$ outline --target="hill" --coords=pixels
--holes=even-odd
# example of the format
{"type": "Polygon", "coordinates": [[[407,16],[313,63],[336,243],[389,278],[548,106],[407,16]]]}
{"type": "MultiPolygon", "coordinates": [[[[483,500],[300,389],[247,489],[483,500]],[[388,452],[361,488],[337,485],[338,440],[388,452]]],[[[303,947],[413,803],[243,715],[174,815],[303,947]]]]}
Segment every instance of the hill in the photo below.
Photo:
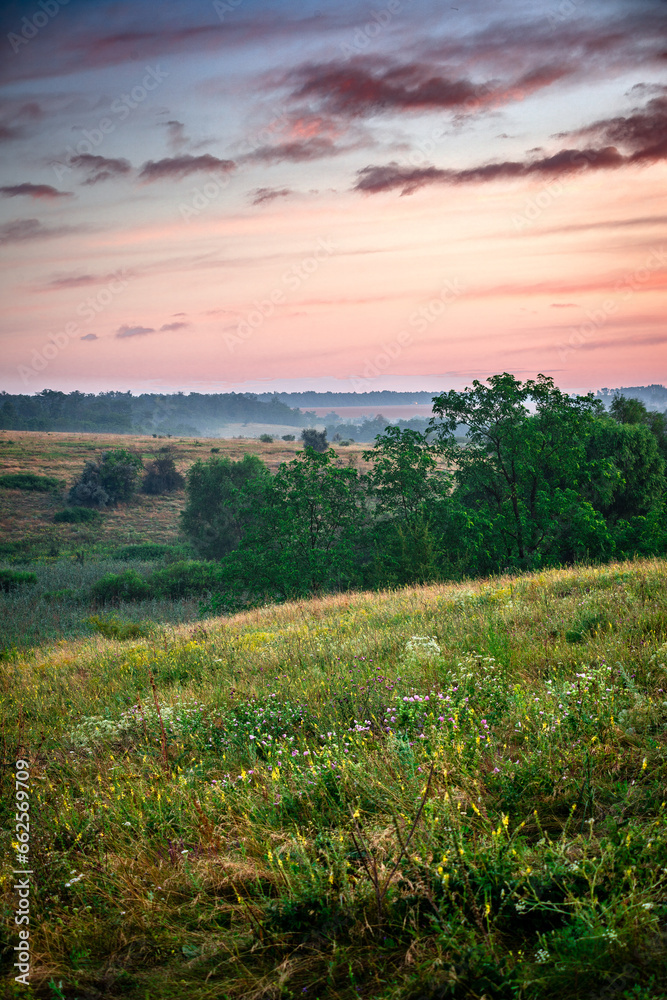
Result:
{"type": "Polygon", "coordinates": [[[8,919],[19,906],[12,870],[23,852],[14,817],[14,755],[30,798],[30,988],[14,984],[14,926],[1,955],[8,997],[258,998],[296,997],[381,999],[662,997],[667,989],[666,881],[667,561],[637,562],[298,602],[180,627],[154,624],[143,638],[65,641],[1,662],[3,719],[3,911],[8,919]]]}

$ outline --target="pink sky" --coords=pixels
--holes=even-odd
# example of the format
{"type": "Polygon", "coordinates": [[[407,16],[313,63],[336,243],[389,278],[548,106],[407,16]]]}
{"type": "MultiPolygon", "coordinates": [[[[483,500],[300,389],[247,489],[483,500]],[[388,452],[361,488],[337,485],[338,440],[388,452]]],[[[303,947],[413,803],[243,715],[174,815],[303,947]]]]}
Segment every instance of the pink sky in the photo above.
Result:
{"type": "Polygon", "coordinates": [[[43,23],[29,4],[16,3],[3,13],[4,79],[0,105],[2,288],[2,388],[13,393],[42,390],[311,388],[449,388],[507,369],[525,378],[544,371],[565,389],[666,382],[667,183],[667,7],[658,0],[571,0],[570,4],[474,0],[456,9],[424,0],[396,0],[372,5],[239,0],[207,6],[69,2],[43,23]]]}

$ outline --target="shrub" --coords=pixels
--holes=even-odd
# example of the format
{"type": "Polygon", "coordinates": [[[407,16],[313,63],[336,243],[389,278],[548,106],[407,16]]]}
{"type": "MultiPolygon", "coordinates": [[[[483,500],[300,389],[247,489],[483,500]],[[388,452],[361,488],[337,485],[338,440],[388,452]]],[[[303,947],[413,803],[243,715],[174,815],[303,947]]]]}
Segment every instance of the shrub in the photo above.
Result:
{"type": "Polygon", "coordinates": [[[60,481],[53,477],[43,476],[28,472],[19,472],[0,475],[0,486],[10,489],[18,489],[26,491],[47,492],[57,491],[60,487],[60,481]]]}
{"type": "Polygon", "coordinates": [[[128,545],[115,550],[113,558],[124,561],[148,561],[161,559],[175,551],[175,547],[163,544],[151,543],[128,545]]]}
{"type": "Polygon", "coordinates": [[[152,589],[150,583],[133,569],[129,569],[119,574],[107,574],[99,579],[91,588],[91,599],[102,604],[114,601],[138,601],[152,597],[152,589]]]}
{"type": "Polygon", "coordinates": [[[213,454],[217,454],[220,452],[220,448],[218,447],[212,447],[209,451],[213,454]]]}
{"type": "Polygon", "coordinates": [[[149,465],[142,484],[142,492],[151,495],[162,495],[182,488],[184,484],[184,477],[177,471],[173,457],[166,455],[156,459],[149,465]]]}
{"type": "Polygon", "coordinates": [[[57,512],[52,519],[56,523],[91,523],[99,520],[101,515],[99,511],[92,508],[82,507],[74,507],[57,512]]]}
{"type": "Polygon", "coordinates": [[[7,592],[15,590],[20,586],[29,584],[34,585],[37,581],[37,577],[34,573],[0,569],[0,591],[7,592]]]}
{"type": "Polygon", "coordinates": [[[107,638],[116,639],[122,641],[149,636],[151,631],[151,622],[140,622],[123,621],[114,615],[94,615],[87,619],[88,623],[98,632],[107,638]]]}
{"type": "Polygon", "coordinates": [[[282,440],[287,442],[288,441],[294,441],[295,439],[295,435],[291,434],[287,434],[282,436],[282,440]]]}
{"type": "Polygon", "coordinates": [[[259,436],[259,440],[262,442],[267,443],[273,443],[274,439],[272,435],[264,433],[259,436]]]}
{"type": "Polygon", "coordinates": [[[306,448],[312,448],[314,451],[322,453],[326,451],[328,446],[326,430],[320,431],[312,428],[302,430],[301,438],[306,448]]]}
{"type": "Polygon", "coordinates": [[[216,564],[196,561],[181,561],[154,572],[150,578],[151,587],[156,595],[168,597],[174,599],[206,594],[212,590],[218,582],[219,571],[216,564]]]}
{"type": "Polygon", "coordinates": [[[68,500],[72,505],[95,507],[102,507],[128,501],[136,493],[139,471],[143,466],[140,458],[125,449],[114,449],[104,453],[99,464],[91,461],[86,462],[82,475],[69,491],[68,500]]]}

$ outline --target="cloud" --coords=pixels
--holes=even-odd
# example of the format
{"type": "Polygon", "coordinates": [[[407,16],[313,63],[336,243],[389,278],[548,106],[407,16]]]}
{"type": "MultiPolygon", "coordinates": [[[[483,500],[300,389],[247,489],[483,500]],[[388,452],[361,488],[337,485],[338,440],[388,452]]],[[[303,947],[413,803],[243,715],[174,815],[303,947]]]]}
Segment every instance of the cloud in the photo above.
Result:
{"type": "Polygon", "coordinates": [[[573,303],[552,303],[550,308],[577,308],[577,304],[573,303]]]}
{"type": "Polygon", "coordinates": [[[650,99],[643,108],[635,108],[631,114],[600,120],[572,134],[598,138],[600,142],[612,143],[629,149],[628,163],[651,163],[667,158],[667,87],[663,87],[661,94],[650,99]]]}
{"type": "Polygon", "coordinates": [[[54,278],[45,285],[41,290],[58,290],[74,288],[87,287],[91,285],[97,285],[119,279],[123,275],[128,275],[127,269],[123,269],[119,272],[109,273],[105,275],[84,274],[76,275],[67,275],[54,278]]]}
{"type": "Polygon", "coordinates": [[[190,324],[186,322],[174,322],[167,324],[163,324],[160,328],[159,332],[165,332],[174,331],[188,327],[190,324]]]}
{"type": "Polygon", "coordinates": [[[261,147],[244,157],[247,162],[277,163],[283,161],[304,162],[329,156],[338,155],[353,147],[338,147],[330,137],[316,137],[311,139],[290,141],[272,146],[266,145],[261,147]]]}
{"type": "Polygon", "coordinates": [[[4,245],[46,238],[54,238],[72,233],[85,231],[85,227],[79,226],[66,226],[52,227],[44,226],[38,219],[21,219],[4,224],[0,226],[0,245],[4,245]]]}
{"type": "Polygon", "coordinates": [[[149,328],[138,326],[131,327],[123,324],[118,330],[115,335],[117,339],[125,339],[149,334],[155,332],[154,328],[149,328]]]}
{"type": "Polygon", "coordinates": [[[252,192],[252,205],[259,205],[276,199],[290,196],[292,193],[291,189],[287,188],[278,189],[276,188],[261,187],[252,192]]]}
{"type": "Polygon", "coordinates": [[[72,197],[71,192],[63,192],[56,189],[50,185],[42,184],[35,184],[28,182],[0,187],[0,193],[6,197],[27,196],[37,199],[54,199],[64,197],[72,197]]]}
{"type": "Polygon", "coordinates": [[[163,179],[181,179],[193,173],[202,171],[226,174],[236,169],[235,161],[220,159],[210,154],[195,156],[184,154],[185,155],[154,161],[148,161],[142,167],[139,176],[142,180],[151,181],[163,179]]]}
{"type": "Polygon", "coordinates": [[[69,160],[69,166],[87,171],[88,175],[83,185],[93,185],[102,181],[129,174],[132,166],[128,160],[121,158],[108,158],[100,155],[86,154],[81,154],[73,157],[69,160]]]}
{"type": "Polygon", "coordinates": [[[92,333],[91,333],[81,337],[80,340],[85,341],[94,341],[98,339],[99,339],[97,335],[92,333]]]}
{"type": "Polygon", "coordinates": [[[161,124],[168,129],[168,140],[171,150],[176,153],[180,152],[186,147],[190,140],[185,134],[185,125],[179,121],[175,120],[170,120],[161,124]]]}
{"type": "Polygon", "coordinates": [[[637,109],[632,115],[599,121],[575,133],[564,133],[568,137],[574,135],[596,137],[603,145],[561,149],[555,153],[524,160],[494,162],[456,170],[432,166],[420,167],[404,167],[394,161],[382,166],[370,165],[358,171],[354,190],[371,194],[398,189],[406,196],[429,184],[454,184],[538,177],[552,178],[570,174],[612,169],[635,165],[648,165],[667,158],[667,93],[663,96],[652,98],[643,109],[637,109]],[[619,145],[629,149],[625,153],[619,150],[619,145]]]}

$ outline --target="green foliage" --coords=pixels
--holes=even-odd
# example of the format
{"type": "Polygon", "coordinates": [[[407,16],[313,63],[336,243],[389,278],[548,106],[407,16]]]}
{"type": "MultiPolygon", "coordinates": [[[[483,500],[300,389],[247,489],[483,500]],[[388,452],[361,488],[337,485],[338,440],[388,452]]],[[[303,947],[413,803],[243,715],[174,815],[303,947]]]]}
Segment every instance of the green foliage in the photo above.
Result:
{"type": "Polygon", "coordinates": [[[90,594],[93,601],[101,604],[124,601],[141,601],[153,595],[152,587],[148,581],[133,569],[129,569],[119,574],[109,573],[102,577],[91,587],[90,594]]]}
{"type": "Polygon", "coordinates": [[[68,502],[73,505],[95,507],[113,506],[130,500],[137,491],[140,470],[143,466],[140,457],[124,449],[113,449],[103,454],[100,463],[90,461],[86,462],[81,477],[72,486],[68,495],[68,502]]]}
{"type": "Polygon", "coordinates": [[[264,433],[259,436],[259,441],[266,443],[273,443],[274,438],[271,434],[264,433]]]}
{"type": "Polygon", "coordinates": [[[153,543],[140,543],[124,546],[115,550],[114,554],[114,558],[124,561],[151,561],[164,559],[166,557],[178,553],[179,549],[175,546],[153,543]]]}
{"type": "Polygon", "coordinates": [[[33,585],[37,582],[37,578],[34,573],[17,571],[6,569],[0,569],[0,591],[7,593],[23,586],[29,585],[33,585]]]}
{"type": "Polygon", "coordinates": [[[107,638],[123,641],[150,636],[153,629],[152,623],[146,623],[121,620],[118,615],[92,615],[86,621],[98,632],[107,638]]]}
{"type": "Polygon", "coordinates": [[[164,596],[175,599],[206,594],[215,588],[220,576],[220,569],[215,563],[194,561],[180,561],[153,572],[149,581],[153,593],[157,596],[164,596]]]}
{"type": "Polygon", "coordinates": [[[174,458],[168,455],[154,459],[149,465],[142,483],[142,491],[147,494],[154,495],[161,495],[182,489],[185,479],[176,469],[174,458]]]}
{"type": "Polygon", "coordinates": [[[301,437],[305,448],[310,448],[319,453],[323,453],[328,449],[327,435],[326,430],[321,431],[311,428],[302,430],[301,437]]]}
{"type": "Polygon", "coordinates": [[[54,515],[53,520],[56,523],[94,523],[100,520],[100,512],[96,509],[84,507],[71,507],[58,512],[54,515]]]}
{"type": "Polygon", "coordinates": [[[307,447],[294,461],[281,464],[275,476],[249,483],[244,495],[248,514],[247,529],[239,550],[227,562],[224,578],[230,585],[277,596],[346,588],[359,579],[358,546],[365,529],[366,517],[361,480],[356,469],[340,464],[333,450],[321,453],[307,447]]]}
{"type": "Polygon", "coordinates": [[[59,490],[61,486],[60,481],[53,477],[43,476],[28,472],[21,472],[19,473],[9,473],[0,475],[0,486],[9,489],[17,489],[26,491],[45,492],[54,492],[59,490]]]}
{"type": "Polygon", "coordinates": [[[241,461],[233,461],[227,458],[213,458],[206,461],[198,460],[188,471],[186,479],[187,502],[181,517],[182,529],[200,555],[206,558],[220,558],[238,547],[246,527],[247,514],[244,489],[253,481],[260,483],[268,479],[268,469],[257,456],[246,454],[241,461]]]}
{"type": "Polygon", "coordinates": [[[294,441],[295,439],[295,435],[291,434],[286,434],[282,436],[282,440],[285,441],[294,441]]]}

